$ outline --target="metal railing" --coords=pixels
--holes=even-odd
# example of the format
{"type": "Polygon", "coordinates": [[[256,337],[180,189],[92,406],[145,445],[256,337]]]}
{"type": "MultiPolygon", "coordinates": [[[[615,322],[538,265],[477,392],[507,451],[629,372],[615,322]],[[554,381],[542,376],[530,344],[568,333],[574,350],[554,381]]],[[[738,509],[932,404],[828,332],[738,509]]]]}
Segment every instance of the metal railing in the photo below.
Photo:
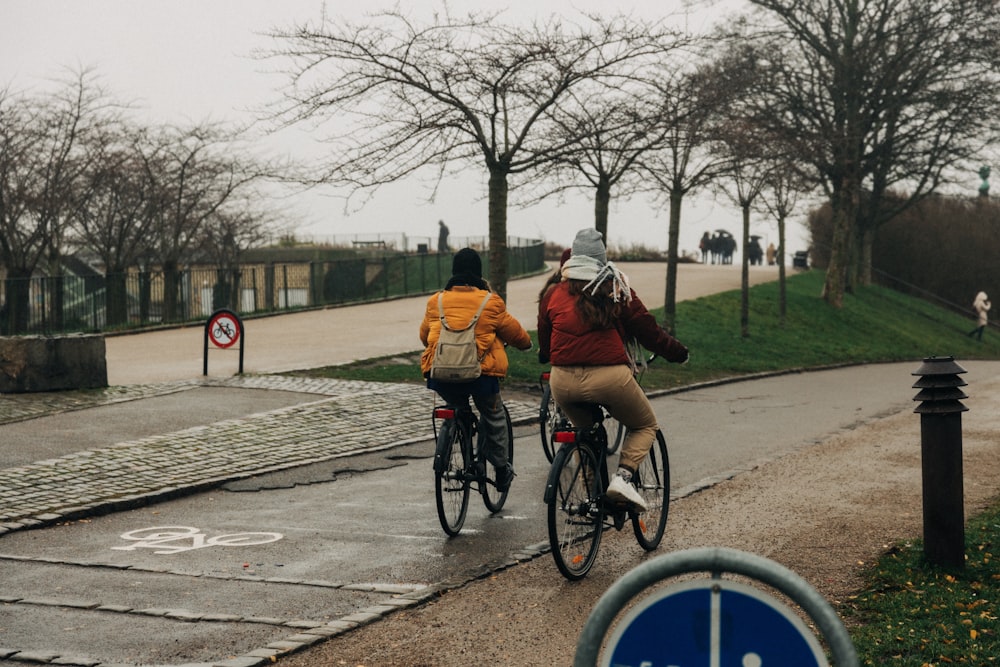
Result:
{"type": "MultiPolygon", "coordinates": [[[[125,273],[0,279],[0,335],[20,335],[110,331],[199,321],[223,307],[245,316],[394,298],[431,292],[443,286],[451,273],[452,254],[431,252],[401,253],[389,250],[382,252],[361,252],[350,258],[322,261],[243,264],[231,267],[189,267],[176,271],[132,271],[125,273]]],[[[544,245],[540,242],[509,246],[509,276],[523,275],[544,269],[544,245]]],[[[488,273],[488,256],[483,253],[484,274],[488,273]]]]}

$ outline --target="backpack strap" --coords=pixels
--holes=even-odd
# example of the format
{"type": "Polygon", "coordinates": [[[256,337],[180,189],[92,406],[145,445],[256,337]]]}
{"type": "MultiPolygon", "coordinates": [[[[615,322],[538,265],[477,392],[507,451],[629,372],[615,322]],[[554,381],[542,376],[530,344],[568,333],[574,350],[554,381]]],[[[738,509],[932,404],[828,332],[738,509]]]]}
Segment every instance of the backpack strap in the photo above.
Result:
{"type": "Polygon", "coordinates": [[[461,329],[454,329],[448,326],[443,308],[443,299],[444,289],[439,293],[438,304],[440,325],[445,329],[457,332],[464,331],[475,325],[490,298],[492,294],[489,290],[469,324],[465,327],[461,329]]]}

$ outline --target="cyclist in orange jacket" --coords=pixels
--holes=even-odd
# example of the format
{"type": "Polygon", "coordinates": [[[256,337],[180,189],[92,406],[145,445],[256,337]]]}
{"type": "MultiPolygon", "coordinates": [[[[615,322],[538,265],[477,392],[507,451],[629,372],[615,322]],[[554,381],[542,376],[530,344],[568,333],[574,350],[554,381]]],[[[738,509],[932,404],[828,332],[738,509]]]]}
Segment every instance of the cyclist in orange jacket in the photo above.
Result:
{"type": "MultiPolygon", "coordinates": [[[[495,292],[489,298],[475,327],[478,352],[481,358],[481,376],[470,382],[443,382],[429,377],[435,349],[441,330],[437,293],[428,299],[423,320],[419,329],[420,340],[426,346],[421,358],[421,369],[429,388],[435,390],[449,405],[467,405],[470,396],[480,414],[479,432],[484,436],[487,458],[497,471],[496,485],[499,491],[506,491],[515,475],[508,456],[509,448],[506,417],[500,392],[500,380],[507,375],[508,360],[504,346],[508,344],[522,350],[531,349],[531,338],[525,329],[506,309],[505,301],[495,292]]],[[[445,316],[450,326],[466,326],[472,319],[491,287],[483,278],[481,258],[475,250],[464,247],[453,256],[452,275],[444,289],[443,305],[445,316]]]]}

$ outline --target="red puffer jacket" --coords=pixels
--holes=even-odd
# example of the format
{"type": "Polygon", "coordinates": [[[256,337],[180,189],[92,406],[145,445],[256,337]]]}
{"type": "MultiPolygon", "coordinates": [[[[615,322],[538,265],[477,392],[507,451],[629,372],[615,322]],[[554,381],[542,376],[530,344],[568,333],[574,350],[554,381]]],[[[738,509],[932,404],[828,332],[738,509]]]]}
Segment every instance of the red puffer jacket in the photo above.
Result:
{"type": "MultiPolygon", "coordinates": [[[[476,325],[477,350],[482,357],[482,373],[488,376],[505,377],[508,370],[508,360],[504,347],[504,342],[524,351],[531,347],[531,338],[519,322],[507,310],[503,300],[498,294],[492,293],[476,325]]],[[[446,320],[450,328],[462,328],[467,326],[487,294],[486,290],[464,285],[457,285],[444,291],[443,306],[446,320]]],[[[419,329],[420,340],[426,346],[421,358],[421,370],[425,376],[429,374],[441,328],[438,307],[438,293],[428,298],[424,317],[419,329]]]]}
{"type": "Polygon", "coordinates": [[[645,348],[671,362],[682,363],[688,359],[688,351],[686,347],[660,327],[633,290],[631,300],[625,304],[625,312],[616,329],[593,329],[582,320],[576,307],[577,298],[569,293],[569,283],[564,281],[548,291],[539,306],[538,327],[540,361],[557,366],[583,366],[627,364],[629,361],[623,340],[634,338],[645,348]]]}

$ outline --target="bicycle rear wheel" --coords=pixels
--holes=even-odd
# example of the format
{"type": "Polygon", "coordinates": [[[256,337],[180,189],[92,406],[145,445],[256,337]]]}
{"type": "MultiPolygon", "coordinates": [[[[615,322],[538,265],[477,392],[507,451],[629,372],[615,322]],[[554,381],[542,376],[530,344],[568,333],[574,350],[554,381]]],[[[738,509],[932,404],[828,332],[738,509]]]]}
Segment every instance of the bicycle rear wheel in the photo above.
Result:
{"type": "Polygon", "coordinates": [[[668,516],[670,493],[670,475],[668,454],[664,437],[661,431],[657,430],[656,437],[648,454],[639,466],[636,474],[637,488],[647,504],[647,511],[640,515],[632,514],[633,529],[638,542],[645,550],[650,551],[658,547],[663,536],[668,516]]]}
{"type": "Polygon", "coordinates": [[[466,449],[463,445],[463,438],[467,437],[462,428],[452,419],[443,424],[439,432],[434,461],[435,479],[435,494],[437,510],[441,526],[449,536],[457,536],[464,523],[469,503],[470,483],[466,474],[466,449]]]}
{"type": "Polygon", "coordinates": [[[604,512],[600,502],[600,478],[597,458],[589,447],[578,444],[564,446],[556,454],[547,484],[546,493],[549,541],[553,557],[560,572],[569,580],[579,580],[587,574],[595,561],[603,531],[604,512]]]}
{"type": "MultiPolygon", "coordinates": [[[[485,507],[492,513],[498,512],[503,508],[509,493],[509,488],[502,492],[498,490],[495,483],[497,478],[496,467],[480,454],[481,459],[485,466],[486,479],[480,482],[480,489],[485,507]]],[[[512,424],[507,406],[503,405],[506,420],[508,440],[508,461],[512,467],[514,463],[514,442],[512,424]]]]}
{"type": "Polygon", "coordinates": [[[556,449],[555,445],[552,440],[552,436],[561,418],[558,407],[552,395],[550,386],[546,384],[543,390],[539,414],[540,434],[543,450],[548,461],[552,463],[556,449]]]}

